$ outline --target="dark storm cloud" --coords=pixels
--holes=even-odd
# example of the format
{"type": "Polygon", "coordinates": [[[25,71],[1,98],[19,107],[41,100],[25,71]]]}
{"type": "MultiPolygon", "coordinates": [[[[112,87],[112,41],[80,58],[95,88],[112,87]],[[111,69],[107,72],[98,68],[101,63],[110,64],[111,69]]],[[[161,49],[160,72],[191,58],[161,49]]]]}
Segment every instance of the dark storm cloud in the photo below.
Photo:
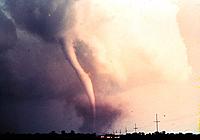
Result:
{"type": "Polygon", "coordinates": [[[5,14],[1,11],[1,8],[0,10],[0,54],[3,50],[4,51],[15,45],[17,39],[16,30],[15,26],[14,25],[11,20],[7,18],[5,14]]]}
{"type": "Polygon", "coordinates": [[[6,59],[5,55],[7,51],[15,46],[17,41],[17,37],[15,25],[13,23],[4,13],[0,7],[0,96],[4,93],[10,94],[11,90],[10,88],[13,87],[13,83],[11,74],[9,70],[9,65],[7,60],[6,59]]]}
{"type": "Polygon", "coordinates": [[[80,85],[80,83],[69,64],[63,59],[62,52],[53,44],[48,44],[44,42],[33,40],[35,39],[30,37],[24,40],[24,38],[20,38],[16,45],[16,47],[8,51],[4,56],[0,56],[0,114],[2,114],[0,120],[0,132],[12,131],[13,132],[48,132],[54,130],[59,130],[68,128],[73,130],[81,125],[77,122],[77,118],[75,113],[67,113],[72,111],[73,106],[76,102],[76,97],[83,93],[83,89],[80,85]],[[64,118],[62,114],[65,114],[64,118]],[[12,117],[15,116],[15,119],[12,117]]]}
{"type": "MultiPolygon", "coordinates": [[[[114,123],[121,113],[122,112],[118,109],[114,108],[109,105],[105,104],[98,104],[96,107],[96,111],[95,126],[95,132],[100,133],[101,133],[105,132],[111,128],[113,123],[114,123]]],[[[83,119],[83,123],[81,127],[80,128],[81,131],[86,132],[92,132],[94,131],[93,128],[92,113],[87,104],[84,104],[80,105],[76,105],[77,112],[78,116],[79,116],[83,119]]]]}
{"type": "MultiPolygon", "coordinates": [[[[34,0],[30,1],[24,0],[7,0],[5,3],[7,12],[11,17],[15,23],[15,27],[11,20],[6,17],[4,13],[0,12],[0,28],[2,27],[0,35],[5,38],[0,38],[3,45],[2,50],[14,45],[17,46],[8,51],[2,57],[0,54],[0,114],[2,114],[0,120],[0,132],[10,131],[21,132],[41,132],[50,131],[54,129],[58,130],[63,129],[78,129],[82,132],[92,132],[92,113],[88,102],[85,103],[88,99],[81,84],[73,69],[65,59],[59,43],[55,42],[59,37],[65,25],[67,24],[69,29],[71,27],[73,22],[72,13],[64,10],[71,4],[72,0],[34,0]],[[18,30],[18,34],[16,36],[16,27],[18,30]],[[12,119],[14,115],[16,119],[12,119]],[[66,16],[67,13],[71,16],[66,16]]],[[[96,119],[97,133],[110,128],[115,119],[120,115],[120,111],[107,105],[103,105],[97,104],[97,110],[96,119]]],[[[94,62],[91,50],[87,49],[86,44],[78,42],[76,46],[77,54],[80,62],[87,72],[92,72],[94,79],[95,71],[93,63],[94,62]]]]}
{"type": "MultiPolygon", "coordinates": [[[[70,4],[69,0],[58,0],[60,1],[54,0],[32,0],[27,2],[27,0],[7,0],[6,3],[7,9],[19,27],[39,36],[48,41],[52,41],[56,39],[58,34],[62,29],[63,31],[64,23],[66,24],[66,22],[70,23],[73,19],[68,16],[68,19],[66,19],[66,7],[70,4]]],[[[67,25],[70,26],[70,24],[67,25]]]]}
{"type": "Polygon", "coordinates": [[[31,40],[35,38],[30,38],[26,40],[21,40],[21,37],[16,45],[16,47],[9,51],[6,55],[1,57],[0,61],[2,65],[0,74],[6,78],[1,78],[1,90],[2,90],[1,94],[14,98],[28,99],[51,98],[67,96],[71,94],[75,95],[81,91],[80,84],[71,67],[63,58],[62,52],[58,48],[56,44],[47,44],[46,42],[33,40],[31,40]],[[73,88],[72,84],[74,84],[79,88],[77,89],[73,88]],[[68,90],[67,94],[64,93],[68,90]]]}
{"type": "Polygon", "coordinates": [[[72,111],[73,105],[76,97],[83,92],[83,90],[80,83],[71,67],[64,59],[63,54],[59,48],[59,44],[53,42],[57,35],[63,28],[64,24],[65,8],[68,4],[67,0],[56,1],[54,0],[36,0],[27,2],[26,0],[10,0],[6,2],[6,12],[10,15],[19,31],[18,33],[19,41],[12,40],[14,34],[16,37],[16,30],[14,25],[1,11],[0,16],[0,29],[2,38],[0,43],[4,45],[0,47],[9,47],[16,43],[16,46],[2,55],[0,55],[0,114],[2,114],[0,120],[0,132],[12,131],[17,132],[46,132],[54,129],[58,130],[67,128],[72,129],[79,127],[79,120],[77,123],[77,118],[75,113],[67,113],[72,111]],[[40,40],[37,36],[41,37],[44,41],[40,40]],[[62,114],[67,115],[62,118],[62,114]],[[57,109],[53,106],[60,107],[57,109]],[[14,115],[16,119],[12,119],[14,115]],[[71,122],[66,124],[69,120],[71,122]],[[52,100],[55,100],[52,104],[52,100]]]}

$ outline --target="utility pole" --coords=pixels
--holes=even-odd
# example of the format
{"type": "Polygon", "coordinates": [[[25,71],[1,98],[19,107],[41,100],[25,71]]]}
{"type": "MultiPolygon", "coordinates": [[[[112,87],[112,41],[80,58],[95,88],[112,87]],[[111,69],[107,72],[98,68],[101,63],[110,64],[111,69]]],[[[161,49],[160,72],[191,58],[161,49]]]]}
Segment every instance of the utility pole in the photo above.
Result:
{"type": "Polygon", "coordinates": [[[137,129],[138,129],[136,126],[136,122],[134,126],[135,133],[137,133],[137,129]]]}
{"type": "Polygon", "coordinates": [[[158,132],[158,128],[160,128],[158,126],[160,121],[158,119],[158,115],[156,113],[156,120],[154,121],[156,124],[156,132],[158,132]]]}
{"type": "Polygon", "coordinates": [[[125,127],[125,134],[127,134],[128,130],[127,131],[127,127],[125,127]]]}

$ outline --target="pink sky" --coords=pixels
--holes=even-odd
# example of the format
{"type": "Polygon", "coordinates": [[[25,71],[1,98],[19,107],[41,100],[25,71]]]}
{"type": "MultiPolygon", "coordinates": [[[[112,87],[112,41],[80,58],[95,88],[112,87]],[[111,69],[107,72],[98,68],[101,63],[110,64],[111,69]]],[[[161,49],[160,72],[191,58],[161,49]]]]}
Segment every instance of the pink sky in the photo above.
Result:
{"type": "MultiPolygon", "coordinates": [[[[197,85],[200,84],[199,73],[200,65],[199,60],[200,54],[199,41],[200,31],[200,3],[196,0],[185,1],[171,0],[100,0],[86,0],[77,2],[75,6],[77,20],[74,30],[79,39],[83,40],[95,53],[95,59],[96,77],[104,75],[107,75],[118,84],[121,89],[120,93],[114,94],[104,94],[96,92],[99,102],[106,102],[115,107],[122,109],[123,113],[113,127],[113,129],[123,129],[127,127],[129,131],[133,131],[134,123],[137,123],[140,131],[149,132],[155,131],[155,123],[154,125],[155,114],[158,113],[160,122],[160,130],[171,132],[198,132],[200,90],[197,85]]],[[[99,85],[97,84],[93,86],[97,89],[99,85]]]]}

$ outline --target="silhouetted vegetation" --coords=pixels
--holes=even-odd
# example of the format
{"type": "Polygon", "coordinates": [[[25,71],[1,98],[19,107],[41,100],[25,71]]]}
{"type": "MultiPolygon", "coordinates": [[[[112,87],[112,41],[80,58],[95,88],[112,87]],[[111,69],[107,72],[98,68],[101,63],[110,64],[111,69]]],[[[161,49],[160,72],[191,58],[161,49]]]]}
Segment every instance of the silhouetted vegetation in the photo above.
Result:
{"type": "Polygon", "coordinates": [[[170,139],[168,140],[175,139],[190,139],[188,140],[195,139],[200,139],[200,134],[196,134],[188,133],[185,134],[181,133],[176,134],[172,133],[159,132],[151,133],[146,134],[142,132],[136,133],[128,133],[124,135],[107,134],[103,135],[98,135],[94,133],[93,134],[87,133],[89,134],[76,133],[72,130],[70,133],[66,133],[64,130],[60,132],[62,133],[57,133],[54,131],[44,134],[39,133],[31,134],[21,134],[9,133],[1,134],[0,140],[1,139],[11,139],[9,138],[16,139],[56,139],[61,139],[72,140],[77,139],[90,140],[109,139],[118,139],[125,140],[144,139],[170,139]]]}

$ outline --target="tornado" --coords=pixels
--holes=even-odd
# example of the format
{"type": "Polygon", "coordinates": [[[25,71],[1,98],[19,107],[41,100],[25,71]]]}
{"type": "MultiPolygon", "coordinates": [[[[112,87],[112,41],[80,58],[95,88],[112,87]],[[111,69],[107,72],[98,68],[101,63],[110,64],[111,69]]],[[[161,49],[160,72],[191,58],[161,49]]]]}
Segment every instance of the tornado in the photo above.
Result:
{"type": "Polygon", "coordinates": [[[93,86],[91,79],[87,73],[84,70],[80,64],[78,60],[75,52],[74,43],[74,38],[68,36],[68,37],[65,38],[61,40],[61,47],[63,52],[65,56],[65,57],[72,67],[76,73],[84,88],[86,92],[92,109],[93,119],[93,128],[95,128],[95,123],[96,109],[95,96],[93,86]]]}

